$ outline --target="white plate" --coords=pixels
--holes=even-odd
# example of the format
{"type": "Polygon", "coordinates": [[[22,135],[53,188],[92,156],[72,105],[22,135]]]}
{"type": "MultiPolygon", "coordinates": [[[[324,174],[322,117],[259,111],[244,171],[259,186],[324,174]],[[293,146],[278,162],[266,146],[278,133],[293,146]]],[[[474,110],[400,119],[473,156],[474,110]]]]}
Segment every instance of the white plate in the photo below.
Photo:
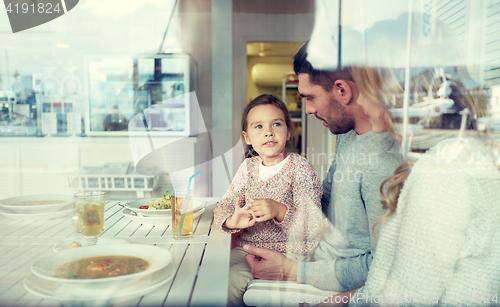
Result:
{"type": "Polygon", "coordinates": [[[75,209],[74,205],[69,205],[69,209],[65,209],[60,211],[53,212],[35,213],[25,214],[15,213],[11,213],[0,211],[0,214],[12,219],[21,220],[37,221],[50,220],[54,219],[63,218],[75,214],[75,209]]]}
{"type": "MultiPolygon", "coordinates": [[[[150,201],[157,198],[151,198],[147,199],[134,200],[128,203],[123,206],[128,209],[137,213],[138,215],[146,217],[167,217],[165,216],[171,217],[171,209],[158,209],[154,210],[146,209],[139,209],[140,206],[144,206],[150,201]]],[[[195,211],[206,206],[206,202],[200,201],[195,198],[193,202],[193,210],[195,211]]]]}
{"type": "Polygon", "coordinates": [[[139,215],[144,216],[148,216],[152,217],[153,216],[157,217],[162,216],[171,216],[171,209],[159,209],[155,210],[145,209],[139,209],[140,206],[144,206],[145,205],[152,200],[156,199],[158,198],[147,198],[145,199],[140,199],[129,202],[125,204],[124,203],[124,207],[130,210],[135,212],[139,215]]]}
{"type": "Polygon", "coordinates": [[[176,271],[171,263],[166,267],[151,274],[143,277],[125,287],[119,283],[117,284],[112,282],[104,284],[102,287],[91,290],[82,291],[80,287],[72,284],[44,279],[31,273],[24,279],[24,287],[31,293],[45,298],[68,302],[77,302],[81,304],[88,303],[87,306],[108,305],[114,304],[150,293],[170,281],[174,276],[176,271]]]}
{"type": "Polygon", "coordinates": [[[0,208],[9,213],[29,214],[30,213],[44,213],[58,211],[69,205],[74,203],[74,197],[69,195],[54,195],[48,194],[46,195],[31,195],[14,197],[0,200],[0,208]],[[53,203],[37,205],[16,205],[14,204],[29,201],[47,201],[45,200],[61,201],[61,203],[53,203]]]}
{"type": "MultiPolygon", "coordinates": [[[[54,251],[58,252],[64,250],[70,249],[69,247],[71,243],[75,242],[78,243],[83,246],[88,246],[87,242],[85,238],[86,237],[74,237],[76,238],[72,238],[66,239],[60,242],[53,247],[54,251]]],[[[97,245],[127,244],[129,243],[127,240],[123,239],[112,238],[104,237],[99,237],[97,243],[97,245]]]]}
{"type": "Polygon", "coordinates": [[[55,281],[66,284],[72,284],[86,290],[98,289],[109,283],[119,284],[125,286],[144,276],[149,275],[156,271],[160,270],[167,266],[172,260],[172,254],[166,249],[149,245],[129,244],[122,244],[120,245],[103,245],[89,246],[65,250],[37,259],[31,266],[31,271],[36,275],[47,280],[55,281]],[[56,277],[55,272],[58,267],[71,261],[88,257],[99,256],[105,256],[107,255],[130,256],[142,258],[150,262],[149,268],[142,272],[126,275],[92,279],[67,279],[56,277]]]}
{"type": "MultiPolygon", "coordinates": [[[[128,209],[123,209],[122,214],[127,218],[135,222],[142,224],[146,224],[160,226],[164,226],[171,225],[172,218],[169,216],[152,217],[136,215],[133,213],[135,212],[128,209]]],[[[196,218],[202,214],[205,210],[205,208],[201,208],[196,211],[193,212],[193,219],[196,218]]]]}

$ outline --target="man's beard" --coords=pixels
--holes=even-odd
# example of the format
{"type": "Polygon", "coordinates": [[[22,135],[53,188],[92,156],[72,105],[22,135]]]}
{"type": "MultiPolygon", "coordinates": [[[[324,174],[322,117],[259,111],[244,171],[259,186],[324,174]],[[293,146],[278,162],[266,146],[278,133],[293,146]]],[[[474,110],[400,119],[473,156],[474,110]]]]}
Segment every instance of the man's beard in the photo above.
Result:
{"type": "Polygon", "coordinates": [[[340,102],[333,97],[330,97],[330,108],[336,116],[334,117],[330,117],[328,121],[326,121],[329,129],[332,134],[344,134],[355,128],[355,122],[353,117],[340,102]]]}

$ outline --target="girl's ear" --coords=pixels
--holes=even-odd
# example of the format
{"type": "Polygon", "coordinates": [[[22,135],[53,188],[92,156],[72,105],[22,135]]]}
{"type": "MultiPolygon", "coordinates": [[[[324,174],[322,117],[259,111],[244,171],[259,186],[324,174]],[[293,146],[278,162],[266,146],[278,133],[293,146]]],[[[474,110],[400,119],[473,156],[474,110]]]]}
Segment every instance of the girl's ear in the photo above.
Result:
{"type": "Polygon", "coordinates": [[[244,138],[247,145],[251,145],[250,139],[249,138],[246,132],[244,131],[242,131],[242,134],[244,138]]]}
{"type": "MultiPolygon", "coordinates": [[[[291,134],[291,130],[289,129],[287,129],[287,138],[286,139],[287,141],[290,140],[291,134]]],[[[500,143],[499,146],[500,148],[500,143]]]]}

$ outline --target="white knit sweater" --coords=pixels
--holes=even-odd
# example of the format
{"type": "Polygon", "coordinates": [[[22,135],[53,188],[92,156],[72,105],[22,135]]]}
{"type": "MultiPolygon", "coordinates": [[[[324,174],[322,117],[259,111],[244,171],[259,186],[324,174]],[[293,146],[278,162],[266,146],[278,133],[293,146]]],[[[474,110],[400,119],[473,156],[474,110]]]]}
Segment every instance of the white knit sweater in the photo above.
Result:
{"type": "Polygon", "coordinates": [[[351,305],[386,305],[390,306],[409,305],[482,305],[489,300],[489,306],[496,305],[500,302],[500,275],[500,170],[494,165],[495,157],[479,141],[472,139],[448,139],[437,144],[417,161],[405,183],[400,195],[396,212],[388,221],[382,223],[377,247],[365,286],[356,292],[351,305]]]}

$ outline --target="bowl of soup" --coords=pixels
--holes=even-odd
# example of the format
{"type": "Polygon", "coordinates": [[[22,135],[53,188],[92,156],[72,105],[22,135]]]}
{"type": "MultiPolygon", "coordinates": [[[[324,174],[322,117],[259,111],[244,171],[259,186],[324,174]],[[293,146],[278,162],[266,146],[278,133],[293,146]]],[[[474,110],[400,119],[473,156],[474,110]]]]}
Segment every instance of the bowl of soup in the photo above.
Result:
{"type": "Polygon", "coordinates": [[[0,209],[4,211],[4,212],[21,214],[42,213],[47,213],[70,209],[74,204],[74,197],[71,195],[47,194],[41,194],[39,195],[30,195],[14,197],[0,200],[0,209]]]}
{"type": "Polygon", "coordinates": [[[47,280],[61,282],[67,284],[74,284],[75,286],[96,287],[104,286],[112,282],[116,286],[117,283],[124,285],[130,284],[138,279],[151,274],[166,267],[172,260],[172,255],[167,249],[149,245],[127,244],[120,245],[99,245],[82,247],[66,250],[37,259],[31,266],[32,273],[47,280]]]}

